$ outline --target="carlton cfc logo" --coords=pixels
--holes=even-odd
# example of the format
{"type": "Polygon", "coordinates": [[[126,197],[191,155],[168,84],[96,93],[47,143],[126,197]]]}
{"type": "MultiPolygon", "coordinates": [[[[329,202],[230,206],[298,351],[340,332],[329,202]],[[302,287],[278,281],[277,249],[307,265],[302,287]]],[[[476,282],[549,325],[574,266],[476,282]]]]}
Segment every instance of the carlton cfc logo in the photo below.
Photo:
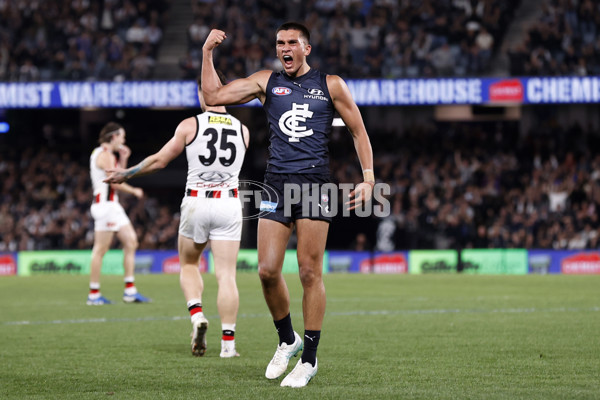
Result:
{"type": "Polygon", "coordinates": [[[305,124],[307,119],[312,118],[313,112],[309,110],[309,104],[302,104],[292,103],[292,110],[287,111],[281,115],[278,125],[282,133],[289,136],[289,142],[299,142],[299,139],[305,137],[313,135],[313,130],[308,128],[305,124]]]}
{"type": "Polygon", "coordinates": [[[291,94],[292,90],[290,88],[284,87],[276,87],[272,89],[272,93],[275,95],[279,96],[283,96],[291,94]]]}

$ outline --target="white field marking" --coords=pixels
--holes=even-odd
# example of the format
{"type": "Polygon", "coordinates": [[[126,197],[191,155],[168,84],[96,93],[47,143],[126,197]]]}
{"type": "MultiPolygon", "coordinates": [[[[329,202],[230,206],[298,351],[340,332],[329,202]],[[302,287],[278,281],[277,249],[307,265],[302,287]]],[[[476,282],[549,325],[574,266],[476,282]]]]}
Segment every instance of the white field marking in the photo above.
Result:
{"type": "MultiPolygon", "coordinates": [[[[432,309],[410,310],[385,310],[363,311],[357,310],[345,312],[332,312],[326,313],[326,317],[347,316],[368,316],[391,315],[420,315],[443,314],[475,314],[479,313],[484,314],[505,313],[509,314],[530,313],[591,312],[596,312],[600,311],[600,306],[585,308],[568,307],[548,308],[517,308],[495,309],[432,309]]],[[[103,318],[81,319],[52,320],[48,321],[8,321],[0,323],[0,325],[8,326],[23,325],[42,325],[65,324],[105,323],[126,322],[136,322],[169,321],[188,320],[190,316],[168,316],[160,317],[156,316],[154,317],[126,318],[103,318]]],[[[255,314],[242,314],[238,315],[238,319],[250,318],[267,318],[271,315],[264,313],[255,314]]],[[[211,315],[207,318],[219,318],[219,315],[211,315]]]]}

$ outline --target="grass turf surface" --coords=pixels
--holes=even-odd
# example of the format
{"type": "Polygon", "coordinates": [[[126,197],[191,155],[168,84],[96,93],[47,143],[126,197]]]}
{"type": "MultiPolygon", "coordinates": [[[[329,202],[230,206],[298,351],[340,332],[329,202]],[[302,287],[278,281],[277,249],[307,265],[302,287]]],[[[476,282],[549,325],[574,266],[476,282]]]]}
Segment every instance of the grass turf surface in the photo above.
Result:
{"type": "MultiPolygon", "coordinates": [[[[122,304],[122,276],[102,277],[102,293],[117,304],[106,306],[85,306],[88,276],[0,277],[0,398],[77,399],[81,398],[148,399],[386,399],[596,399],[600,397],[600,276],[329,275],[325,277],[328,304],[319,351],[319,372],[305,389],[279,388],[280,380],[270,381],[263,376],[278,340],[255,273],[238,274],[241,301],[235,342],[241,358],[220,359],[220,323],[216,307],[216,283],[214,275],[205,275],[204,311],[210,321],[207,354],[201,358],[191,356],[189,344],[191,325],[176,275],[139,275],[136,280],[141,293],[155,300],[150,304],[122,304]]],[[[297,275],[285,276],[291,293],[292,319],[296,330],[302,334],[301,291],[297,275]]],[[[288,372],[298,361],[292,358],[288,372]]]]}

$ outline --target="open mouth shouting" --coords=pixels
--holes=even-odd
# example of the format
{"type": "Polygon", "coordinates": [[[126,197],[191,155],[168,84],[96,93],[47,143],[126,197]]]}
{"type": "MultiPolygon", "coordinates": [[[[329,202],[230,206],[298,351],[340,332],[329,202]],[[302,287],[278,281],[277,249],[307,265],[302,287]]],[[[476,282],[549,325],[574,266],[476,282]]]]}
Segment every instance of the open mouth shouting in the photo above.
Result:
{"type": "Polygon", "coordinates": [[[283,55],[282,60],[283,58],[283,62],[285,69],[288,69],[292,67],[293,65],[293,57],[290,55],[283,55]]]}

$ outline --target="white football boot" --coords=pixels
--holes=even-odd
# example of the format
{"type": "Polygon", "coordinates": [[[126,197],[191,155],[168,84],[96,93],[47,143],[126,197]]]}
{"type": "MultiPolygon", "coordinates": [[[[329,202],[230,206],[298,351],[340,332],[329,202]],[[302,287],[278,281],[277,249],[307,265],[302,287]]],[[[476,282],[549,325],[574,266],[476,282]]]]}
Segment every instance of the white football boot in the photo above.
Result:
{"type": "Polygon", "coordinates": [[[283,343],[277,346],[277,349],[272,359],[267,367],[265,375],[267,379],[275,379],[281,376],[286,370],[290,359],[298,354],[302,350],[303,346],[301,337],[294,331],[295,342],[291,344],[283,343]]]}
{"type": "Polygon", "coordinates": [[[316,375],[318,367],[318,363],[316,359],[314,368],[309,362],[303,363],[300,359],[297,364],[293,370],[282,380],[281,385],[283,387],[290,387],[297,388],[306,386],[311,379],[316,375]]]}

